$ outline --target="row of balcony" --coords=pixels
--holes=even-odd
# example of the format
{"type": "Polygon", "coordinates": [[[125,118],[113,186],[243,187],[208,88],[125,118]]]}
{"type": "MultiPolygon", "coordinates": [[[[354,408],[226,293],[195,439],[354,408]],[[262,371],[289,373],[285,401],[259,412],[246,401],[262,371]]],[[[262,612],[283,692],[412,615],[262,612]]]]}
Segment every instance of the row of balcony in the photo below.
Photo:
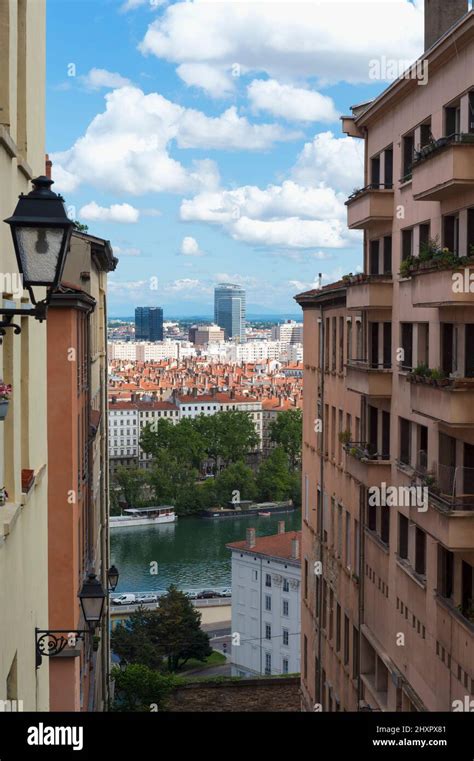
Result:
{"type": "MultiPolygon", "coordinates": [[[[411,171],[412,193],[415,200],[424,201],[445,201],[455,194],[474,188],[474,134],[456,134],[429,143],[415,157],[411,171]]],[[[374,224],[392,220],[394,212],[394,191],[392,185],[370,184],[351,195],[346,203],[348,210],[348,228],[353,229],[364,229],[374,224]]]]}
{"type": "MultiPolygon", "coordinates": [[[[438,269],[434,265],[417,270],[412,273],[411,298],[413,307],[458,307],[474,305],[474,263],[464,267],[444,269],[438,269]]],[[[393,282],[390,276],[384,275],[361,275],[360,278],[351,278],[348,282],[349,287],[347,291],[347,308],[352,311],[371,310],[391,310],[393,305],[393,282]]]]}

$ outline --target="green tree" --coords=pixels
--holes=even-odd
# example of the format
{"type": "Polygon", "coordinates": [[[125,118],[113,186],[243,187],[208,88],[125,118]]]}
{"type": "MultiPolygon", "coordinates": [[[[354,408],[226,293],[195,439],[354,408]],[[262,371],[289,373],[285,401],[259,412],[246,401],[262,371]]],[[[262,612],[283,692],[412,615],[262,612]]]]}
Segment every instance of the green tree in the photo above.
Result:
{"type": "Polygon", "coordinates": [[[281,447],[277,447],[271,451],[267,459],[261,465],[258,472],[256,481],[260,500],[265,501],[279,501],[289,498],[292,490],[292,475],[289,468],[288,456],[281,447]]]}
{"type": "Polygon", "coordinates": [[[155,706],[160,710],[166,707],[166,699],[175,684],[175,678],[171,675],[163,675],[143,664],[131,664],[122,669],[114,666],[111,673],[115,683],[115,694],[113,710],[127,712],[149,712],[155,706]]]}
{"type": "Polygon", "coordinates": [[[167,594],[161,597],[154,629],[157,639],[159,652],[167,661],[169,671],[177,671],[191,658],[204,662],[212,652],[207,633],[200,629],[201,615],[185,594],[171,585],[167,594]]]}
{"type": "Polygon", "coordinates": [[[138,468],[131,468],[119,467],[116,472],[115,479],[122,492],[123,497],[128,506],[136,506],[144,499],[144,491],[146,483],[146,472],[138,468]]]}
{"type": "Polygon", "coordinates": [[[300,408],[296,408],[280,412],[275,420],[270,425],[269,429],[271,441],[284,449],[288,455],[292,469],[296,469],[298,463],[301,459],[302,439],[302,412],[300,408]]]}
{"type": "Polygon", "coordinates": [[[194,468],[198,469],[205,455],[205,445],[201,435],[191,420],[184,419],[175,425],[170,420],[161,420],[144,428],[140,438],[140,446],[147,453],[152,454],[155,459],[163,449],[179,463],[194,468]]]}
{"type": "Polygon", "coordinates": [[[158,650],[155,628],[156,611],[149,611],[140,606],[137,610],[133,611],[125,625],[121,624],[114,628],[111,637],[111,647],[114,653],[119,657],[122,664],[142,664],[152,669],[162,669],[162,658],[158,650]]]}
{"type": "Polygon", "coordinates": [[[253,421],[249,413],[237,410],[228,410],[220,412],[213,416],[217,428],[218,434],[219,450],[218,454],[222,459],[225,465],[234,462],[243,461],[248,454],[257,447],[259,440],[253,421]]]}
{"type": "Polygon", "coordinates": [[[233,496],[233,492],[238,491],[240,495],[240,500],[251,500],[255,499],[257,492],[254,473],[250,468],[240,461],[231,464],[224,470],[219,475],[215,480],[215,492],[218,503],[224,506],[233,496]]]}
{"type": "Polygon", "coordinates": [[[76,230],[80,231],[81,232],[87,232],[89,229],[88,225],[78,222],[80,221],[75,220],[73,223],[76,230]]]}

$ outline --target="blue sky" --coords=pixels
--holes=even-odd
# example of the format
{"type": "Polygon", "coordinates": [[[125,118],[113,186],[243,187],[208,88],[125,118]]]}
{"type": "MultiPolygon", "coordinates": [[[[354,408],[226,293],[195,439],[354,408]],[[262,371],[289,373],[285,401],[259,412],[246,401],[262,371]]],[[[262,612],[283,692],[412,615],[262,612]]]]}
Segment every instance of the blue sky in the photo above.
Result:
{"type": "Polygon", "coordinates": [[[369,77],[371,59],[411,60],[422,52],[422,3],[403,0],[304,2],[164,2],[160,0],[48,0],[47,150],[53,156],[53,178],[78,220],[88,224],[91,233],[111,240],[120,265],[110,278],[110,314],[128,316],[136,305],[163,305],[166,315],[211,315],[213,286],[224,279],[246,286],[250,312],[298,313],[292,296],[312,286],[321,271],[326,283],[361,266],[361,235],[346,231],[344,200],[354,187],[362,185],[363,145],[341,134],[339,114],[348,113],[350,105],[375,97],[387,83],[369,77]]]}

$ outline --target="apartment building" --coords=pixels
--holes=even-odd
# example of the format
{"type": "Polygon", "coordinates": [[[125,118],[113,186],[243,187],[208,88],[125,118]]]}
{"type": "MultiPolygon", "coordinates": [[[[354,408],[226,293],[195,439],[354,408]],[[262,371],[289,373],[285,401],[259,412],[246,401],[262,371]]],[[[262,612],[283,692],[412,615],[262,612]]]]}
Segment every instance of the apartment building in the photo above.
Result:
{"type": "MultiPolygon", "coordinates": [[[[26,316],[14,321],[20,323],[21,334],[6,328],[0,342],[0,377],[13,388],[6,419],[0,422],[0,487],[4,487],[6,494],[0,505],[0,700],[22,701],[24,711],[47,711],[49,707],[49,675],[47,662],[37,671],[35,667],[35,627],[46,628],[48,620],[47,496],[48,492],[47,458],[46,379],[46,325],[26,316]]],[[[45,127],[45,1],[1,0],[0,10],[0,220],[10,217],[16,206],[19,194],[31,191],[31,179],[44,173],[45,127]]],[[[25,292],[14,284],[18,271],[9,226],[0,221],[0,303],[2,308],[28,308],[29,300],[25,292]]],[[[35,295],[44,297],[44,289],[38,288],[35,295]]]]}
{"type": "Polygon", "coordinates": [[[285,521],[279,521],[277,534],[258,538],[254,528],[247,529],[246,539],[228,544],[232,554],[232,629],[233,637],[231,659],[233,673],[238,676],[271,675],[298,673],[300,669],[300,585],[301,568],[300,553],[301,532],[285,532],[285,521]]]}
{"type": "MultiPolygon", "coordinates": [[[[109,562],[108,506],[107,385],[107,314],[106,305],[107,273],[115,269],[117,262],[108,241],[84,233],[74,232],[72,238],[61,285],[52,298],[48,319],[48,453],[49,457],[48,506],[49,626],[51,630],[71,630],[84,629],[78,597],[79,590],[88,573],[94,572],[106,590],[109,562]]],[[[109,663],[107,615],[105,610],[100,630],[95,631],[101,642],[94,651],[88,641],[78,640],[78,647],[66,647],[60,657],[50,658],[50,708],[54,711],[104,710],[107,706],[109,663]]]]}
{"type": "Polygon", "coordinates": [[[473,375],[474,297],[470,285],[474,267],[474,15],[466,2],[426,3],[426,51],[410,75],[397,80],[372,102],[355,108],[351,117],[343,117],[344,132],[365,141],[365,186],[347,199],[348,226],[364,231],[364,274],[296,297],[304,311],[305,363],[303,501],[302,687],[306,711],[320,704],[324,710],[452,711],[453,701],[474,695],[474,500],[473,375]],[[417,72],[428,72],[424,86],[417,82],[417,72]]]}

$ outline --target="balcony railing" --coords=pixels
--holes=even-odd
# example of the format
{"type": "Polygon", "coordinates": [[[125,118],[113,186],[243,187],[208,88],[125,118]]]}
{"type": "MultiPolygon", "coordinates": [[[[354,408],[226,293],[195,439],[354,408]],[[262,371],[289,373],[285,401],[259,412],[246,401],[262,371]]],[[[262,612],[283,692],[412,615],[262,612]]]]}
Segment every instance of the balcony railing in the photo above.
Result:
{"type": "Polygon", "coordinates": [[[386,398],[391,396],[392,390],[392,378],[391,361],[381,363],[364,359],[352,359],[346,364],[347,378],[347,384],[349,389],[357,393],[376,398],[386,398]]]}
{"type": "Polygon", "coordinates": [[[434,201],[443,201],[455,194],[466,191],[472,188],[474,184],[474,153],[472,149],[474,145],[474,134],[467,133],[457,133],[429,143],[415,154],[412,167],[413,176],[412,191],[415,200],[434,201]]]}
{"type": "Polygon", "coordinates": [[[428,487],[430,497],[441,509],[452,511],[466,511],[470,512],[474,511],[474,468],[459,466],[452,466],[439,463],[436,466],[434,474],[425,478],[425,482],[428,487]]]}
{"type": "Polygon", "coordinates": [[[390,480],[391,466],[390,458],[389,454],[381,454],[377,452],[375,447],[368,442],[348,442],[344,447],[347,455],[346,462],[346,470],[356,481],[368,487],[379,485],[390,480]]]}
{"type": "Polygon", "coordinates": [[[436,140],[431,141],[419,150],[415,150],[412,167],[414,167],[434,156],[438,152],[447,146],[454,144],[474,144],[474,133],[454,133],[449,136],[442,137],[436,140]]]}
{"type": "Polygon", "coordinates": [[[354,190],[352,194],[348,197],[347,202],[351,201],[361,196],[369,191],[384,190],[393,190],[393,183],[369,183],[369,184],[361,188],[354,190]]]}

